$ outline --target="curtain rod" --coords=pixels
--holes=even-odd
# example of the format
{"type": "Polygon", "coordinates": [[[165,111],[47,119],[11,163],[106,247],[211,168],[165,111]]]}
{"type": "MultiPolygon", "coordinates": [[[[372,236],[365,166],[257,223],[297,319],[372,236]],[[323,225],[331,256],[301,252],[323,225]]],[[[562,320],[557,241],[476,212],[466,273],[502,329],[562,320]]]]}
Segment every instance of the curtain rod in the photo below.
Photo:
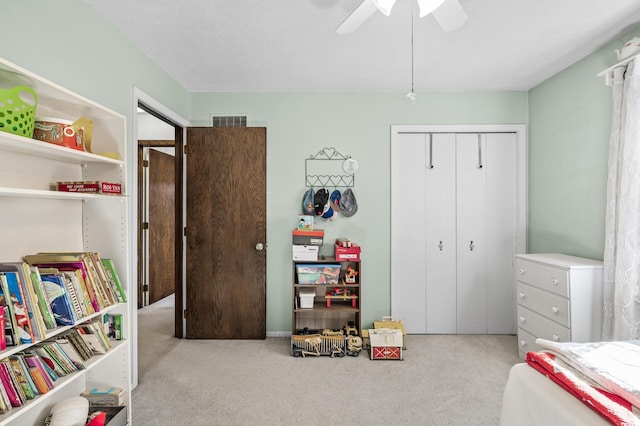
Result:
{"type": "Polygon", "coordinates": [[[631,56],[620,61],[614,65],[601,72],[596,75],[599,77],[605,77],[605,83],[608,87],[613,85],[613,70],[618,67],[625,66],[633,60],[636,56],[640,55],[640,52],[631,55],[631,56]]]}

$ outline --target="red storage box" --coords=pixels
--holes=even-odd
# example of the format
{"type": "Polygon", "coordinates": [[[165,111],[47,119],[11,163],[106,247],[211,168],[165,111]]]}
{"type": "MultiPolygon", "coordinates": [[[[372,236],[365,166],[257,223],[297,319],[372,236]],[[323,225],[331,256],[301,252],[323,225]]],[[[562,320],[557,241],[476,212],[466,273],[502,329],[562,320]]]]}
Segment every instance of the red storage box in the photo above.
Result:
{"type": "Polygon", "coordinates": [[[93,181],[75,181],[73,182],[56,182],[56,190],[63,192],[88,193],[96,193],[105,194],[122,195],[122,187],[120,183],[93,181]]]}
{"type": "Polygon", "coordinates": [[[335,255],[336,261],[359,261],[360,257],[361,249],[359,245],[352,243],[351,247],[346,247],[340,246],[337,242],[335,245],[335,255]]]}

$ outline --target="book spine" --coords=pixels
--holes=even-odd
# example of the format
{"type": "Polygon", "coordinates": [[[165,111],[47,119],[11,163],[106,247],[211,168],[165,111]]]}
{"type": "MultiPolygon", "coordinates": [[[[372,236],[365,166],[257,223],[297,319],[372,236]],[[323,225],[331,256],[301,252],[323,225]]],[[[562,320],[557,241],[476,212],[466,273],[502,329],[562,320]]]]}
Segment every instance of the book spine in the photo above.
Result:
{"type": "Polygon", "coordinates": [[[0,362],[0,380],[7,394],[11,404],[14,407],[19,407],[23,405],[20,398],[7,369],[7,367],[4,363],[0,362]]]}

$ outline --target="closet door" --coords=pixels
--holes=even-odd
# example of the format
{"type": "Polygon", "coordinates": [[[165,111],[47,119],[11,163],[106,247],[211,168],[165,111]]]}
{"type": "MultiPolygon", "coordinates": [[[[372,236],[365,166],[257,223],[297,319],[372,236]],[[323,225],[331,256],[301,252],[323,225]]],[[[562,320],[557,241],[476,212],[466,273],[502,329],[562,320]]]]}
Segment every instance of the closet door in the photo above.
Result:
{"type": "Polygon", "coordinates": [[[487,248],[486,255],[487,273],[486,286],[487,320],[487,334],[516,334],[515,292],[513,282],[515,268],[514,263],[516,251],[517,219],[517,146],[515,133],[487,133],[487,148],[484,160],[487,177],[487,185],[486,198],[487,202],[486,219],[487,248]]]}
{"type": "Polygon", "coordinates": [[[391,172],[393,176],[391,191],[391,227],[393,236],[391,250],[391,269],[392,273],[391,300],[392,314],[404,320],[406,332],[414,334],[423,334],[427,333],[426,322],[426,310],[425,267],[426,263],[425,242],[425,134],[401,133],[391,148],[391,172]]]}
{"type": "Polygon", "coordinates": [[[457,334],[481,334],[486,333],[486,274],[487,269],[486,256],[487,252],[486,237],[486,218],[487,204],[486,199],[487,175],[483,156],[486,151],[486,136],[475,134],[456,134],[456,162],[457,182],[456,186],[457,254],[457,334]]]}
{"type": "Polygon", "coordinates": [[[456,134],[434,134],[426,135],[427,167],[424,175],[426,208],[425,217],[425,227],[426,261],[424,265],[426,277],[426,332],[430,334],[456,334],[457,293],[456,288],[456,134]]]}

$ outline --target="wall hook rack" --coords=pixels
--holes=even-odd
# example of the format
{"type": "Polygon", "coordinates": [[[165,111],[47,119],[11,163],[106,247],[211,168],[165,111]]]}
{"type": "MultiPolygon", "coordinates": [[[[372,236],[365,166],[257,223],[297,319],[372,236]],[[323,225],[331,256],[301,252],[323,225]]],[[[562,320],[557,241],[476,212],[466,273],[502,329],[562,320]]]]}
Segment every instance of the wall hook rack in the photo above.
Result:
{"type": "Polygon", "coordinates": [[[355,186],[355,173],[344,173],[343,166],[345,160],[351,159],[351,156],[342,154],[333,147],[325,147],[313,155],[310,155],[305,161],[305,187],[317,187],[350,188],[355,186]]]}

